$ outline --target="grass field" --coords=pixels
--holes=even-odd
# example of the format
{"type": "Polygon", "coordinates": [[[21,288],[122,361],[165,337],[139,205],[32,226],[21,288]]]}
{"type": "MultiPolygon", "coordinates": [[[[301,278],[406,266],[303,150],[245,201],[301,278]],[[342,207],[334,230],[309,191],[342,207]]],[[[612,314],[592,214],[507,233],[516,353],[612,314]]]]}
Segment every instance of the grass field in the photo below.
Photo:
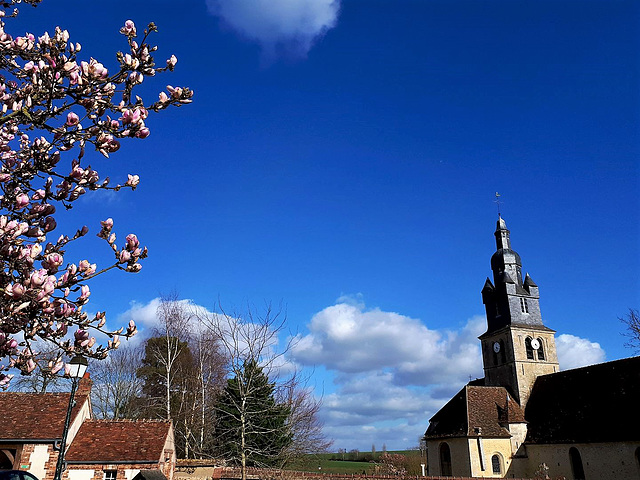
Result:
{"type": "MultiPolygon", "coordinates": [[[[335,453],[327,453],[323,454],[308,455],[289,464],[286,468],[290,470],[339,474],[374,474],[375,463],[366,461],[361,461],[347,460],[349,453],[344,454],[345,460],[336,460],[342,455],[335,453]]],[[[400,454],[408,456],[420,455],[416,450],[404,450],[402,451],[387,451],[391,454],[400,454]]],[[[360,457],[372,458],[371,452],[360,452],[360,457]]],[[[383,454],[377,451],[373,456],[374,459],[383,454]]]]}

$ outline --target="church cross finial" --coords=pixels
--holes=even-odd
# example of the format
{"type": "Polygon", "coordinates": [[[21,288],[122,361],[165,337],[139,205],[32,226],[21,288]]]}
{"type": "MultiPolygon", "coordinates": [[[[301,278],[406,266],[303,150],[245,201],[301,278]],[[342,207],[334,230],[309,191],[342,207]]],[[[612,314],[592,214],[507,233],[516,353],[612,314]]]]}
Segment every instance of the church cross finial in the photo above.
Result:
{"type": "Polygon", "coordinates": [[[500,197],[501,195],[497,192],[495,192],[495,194],[496,200],[494,201],[497,205],[498,212],[498,216],[501,217],[500,208],[500,197]]]}

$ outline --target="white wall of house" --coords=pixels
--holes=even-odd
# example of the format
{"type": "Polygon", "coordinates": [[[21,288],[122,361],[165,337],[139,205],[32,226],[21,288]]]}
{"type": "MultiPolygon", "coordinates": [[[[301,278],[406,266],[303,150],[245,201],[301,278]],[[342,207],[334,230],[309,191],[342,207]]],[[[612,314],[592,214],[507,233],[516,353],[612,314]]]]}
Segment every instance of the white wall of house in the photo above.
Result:
{"type": "Polygon", "coordinates": [[[74,470],[68,470],[68,474],[69,480],[92,480],[94,473],[94,469],[78,470],[72,469],[74,470]]]}
{"type": "Polygon", "coordinates": [[[91,417],[91,411],[90,398],[86,396],[86,399],[80,407],[80,410],[74,419],[69,426],[69,428],[66,445],[68,449],[76,435],[81,426],[83,422],[91,417]]]}
{"type": "Polygon", "coordinates": [[[44,444],[42,445],[35,445],[32,453],[31,453],[29,461],[31,466],[28,471],[33,474],[39,478],[44,478],[46,473],[46,464],[50,458],[49,449],[50,445],[44,444]]]}

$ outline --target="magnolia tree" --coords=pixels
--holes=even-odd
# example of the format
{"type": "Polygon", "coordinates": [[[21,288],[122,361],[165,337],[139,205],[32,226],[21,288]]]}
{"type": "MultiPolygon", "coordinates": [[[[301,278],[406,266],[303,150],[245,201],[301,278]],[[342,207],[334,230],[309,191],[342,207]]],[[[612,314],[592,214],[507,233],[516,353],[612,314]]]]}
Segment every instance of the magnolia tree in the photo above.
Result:
{"type": "MultiPolygon", "coordinates": [[[[70,209],[81,196],[100,190],[136,189],[139,177],[131,174],[120,184],[113,184],[85,162],[85,150],[95,150],[105,157],[117,152],[122,138],[144,139],[151,133],[145,123],[149,113],[192,102],[190,89],[168,86],[155,102],[147,103],[133,92],[144,79],[175,67],[177,60],[173,55],[159,68],[152,57],[156,49],[148,40],[157,27],[151,22],[140,37],[134,23],[128,19],[119,31],[124,37],[125,52],[116,52],[117,67],[111,71],[96,59],[82,55],[81,44],[70,40],[68,32],[58,27],[50,34],[13,36],[6,29],[17,12],[13,7],[22,0],[9,0],[0,2],[0,263],[0,360],[4,359],[0,372],[0,385],[5,386],[12,376],[5,373],[12,367],[28,374],[37,367],[34,341],[45,340],[59,347],[60,355],[46,366],[53,374],[63,369],[62,354],[81,354],[101,360],[120,343],[119,336],[132,336],[137,329],[134,323],[114,331],[105,329],[105,312],[90,316],[83,310],[90,296],[89,279],[112,269],[135,273],[141,269],[140,261],[148,255],[134,234],[127,235],[124,241],[117,241],[112,218],[103,220],[97,234],[113,252],[113,262],[99,267],[89,259],[65,259],[65,248],[89,233],[89,227],[80,225],[75,233],[68,234],[56,232],[56,217],[60,210],[70,209]],[[97,330],[108,338],[106,345],[97,343],[94,335],[97,330]]],[[[23,0],[35,6],[41,0],[23,0]]]]}

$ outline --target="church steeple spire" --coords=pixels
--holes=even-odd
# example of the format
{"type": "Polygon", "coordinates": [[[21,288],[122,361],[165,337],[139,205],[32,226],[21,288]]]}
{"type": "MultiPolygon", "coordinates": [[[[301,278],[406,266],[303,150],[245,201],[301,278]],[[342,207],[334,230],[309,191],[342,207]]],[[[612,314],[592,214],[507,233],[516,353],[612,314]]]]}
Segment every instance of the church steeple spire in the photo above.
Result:
{"type": "Polygon", "coordinates": [[[528,274],[523,279],[521,256],[511,248],[510,232],[507,228],[505,220],[500,215],[494,234],[496,241],[496,251],[491,258],[491,268],[493,272],[493,284],[488,277],[482,290],[482,296],[487,318],[487,331],[481,336],[486,385],[506,387],[523,406],[528,397],[531,386],[537,375],[555,372],[558,366],[553,335],[554,331],[543,325],[539,304],[539,289],[528,274]]]}
{"type": "Polygon", "coordinates": [[[495,233],[497,249],[511,249],[510,240],[510,231],[506,228],[506,223],[503,218],[499,214],[499,218],[497,222],[497,227],[495,233]]]}

